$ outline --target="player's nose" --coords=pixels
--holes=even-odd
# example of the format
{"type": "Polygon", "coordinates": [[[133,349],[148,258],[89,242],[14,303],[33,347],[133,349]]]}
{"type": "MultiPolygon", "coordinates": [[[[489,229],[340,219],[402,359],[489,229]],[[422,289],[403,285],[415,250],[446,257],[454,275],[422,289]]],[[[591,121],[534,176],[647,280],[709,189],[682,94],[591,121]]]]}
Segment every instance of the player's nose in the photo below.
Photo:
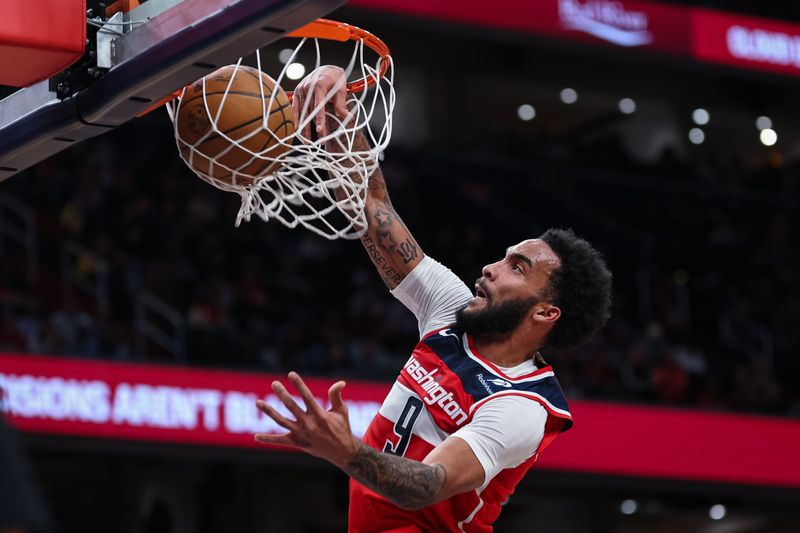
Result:
{"type": "Polygon", "coordinates": [[[495,275],[495,269],[496,263],[492,263],[494,264],[489,264],[483,267],[481,272],[482,272],[483,277],[487,279],[488,280],[493,280],[495,275]]]}

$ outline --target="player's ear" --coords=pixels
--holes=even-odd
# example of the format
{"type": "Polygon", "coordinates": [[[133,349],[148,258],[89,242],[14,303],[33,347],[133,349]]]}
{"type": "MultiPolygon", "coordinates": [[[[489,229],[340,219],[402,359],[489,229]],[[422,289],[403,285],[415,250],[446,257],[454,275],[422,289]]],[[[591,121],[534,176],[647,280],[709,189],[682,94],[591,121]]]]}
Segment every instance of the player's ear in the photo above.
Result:
{"type": "Polygon", "coordinates": [[[543,324],[547,323],[552,324],[556,322],[562,314],[560,308],[550,303],[543,302],[534,306],[532,318],[535,322],[543,324]]]}

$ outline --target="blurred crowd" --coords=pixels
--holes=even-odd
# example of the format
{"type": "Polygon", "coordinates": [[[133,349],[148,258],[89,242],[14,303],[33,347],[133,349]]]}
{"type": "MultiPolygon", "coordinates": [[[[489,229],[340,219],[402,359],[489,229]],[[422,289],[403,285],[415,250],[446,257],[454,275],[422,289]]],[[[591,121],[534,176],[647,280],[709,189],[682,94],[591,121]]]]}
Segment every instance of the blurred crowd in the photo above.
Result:
{"type": "MultiPolygon", "coordinates": [[[[240,198],[213,188],[192,176],[169,145],[143,128],[126,130],[137,139],[137,152],[129,152],[126,137],[109,137],[73,148],[4,183],[0,193],[28,204],[36,214],[38,271],[34,277],[24,248],[3,236],[0,294],[3,315],[0,350],[5,351],[241,368],[275,372],[294,369],[311,374],[387,380],[394,377],[415,344],[418,329],[412,315],[390,295],[358,242],[328,241],[309,232],[256,221],[233,228],[240,198]],[[136,303],[147,293],[176,311],[185,332],[170,344],[141,336],[138,325],[145,316],[136,303]],[[100,259],[105,265],[104,304],[72,281],[75,273],[94,280],[100,259]],[[65,260],[64,243],[77,243],[76,261],[65,260]]],[[[448,265],[470,285],[485,264],[501,257],[506,246],[555,226],[571,226],[603,251],[615,276],[615,306],[612,321],[598,337],[573,352],[543,354],[555,367],[568,397],[617,400],[800,416],[800,338],[795,323],[800,314],[798,211],[800,192],[797,171],[785,168],[734,178],[670,166],[668,172],[517,159],[440,152],[406,153],[397,148],[389,153],[384,168],[394,204],[427,254],[448,265]]],[[[148,321],[168,333],[176,326],[153,312],[148,321]]]]}

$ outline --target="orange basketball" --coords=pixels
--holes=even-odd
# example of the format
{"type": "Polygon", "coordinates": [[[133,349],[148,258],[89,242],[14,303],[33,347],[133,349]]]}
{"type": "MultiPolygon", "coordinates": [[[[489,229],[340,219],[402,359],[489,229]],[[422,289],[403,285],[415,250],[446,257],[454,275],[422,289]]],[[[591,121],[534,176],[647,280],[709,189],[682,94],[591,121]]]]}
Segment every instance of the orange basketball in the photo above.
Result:
{"type": "Polygon", "coordinates": [[[277,142],[295,132],[295,119],[288,96],[271,77],[251,67],[230,65],[223,67],[192,84],[184,93],[177,110],[177,135],[187,144],[196,148],[190,160],[191,149],[180,142],[181,154],[194,170],[227,184],[236,185],[250,185],[254,181],[243,174],[258,177],[266,175],[274,170],[275,163],[252,155],[246,149],[265,157],[277,157],[290,148],[277,142]],[[266,110],[273,91],[277,91],[270,109],[266,110]],[[263,117],[267,112],[269,117],[265,129],[263,117]],[[218,132],[222,132],[237,143],[232,143],[218,132]],[[211,128],[215,119],[218,133],[211,128]],[[202,89],[205,79],[205,97],[202,89]]]}

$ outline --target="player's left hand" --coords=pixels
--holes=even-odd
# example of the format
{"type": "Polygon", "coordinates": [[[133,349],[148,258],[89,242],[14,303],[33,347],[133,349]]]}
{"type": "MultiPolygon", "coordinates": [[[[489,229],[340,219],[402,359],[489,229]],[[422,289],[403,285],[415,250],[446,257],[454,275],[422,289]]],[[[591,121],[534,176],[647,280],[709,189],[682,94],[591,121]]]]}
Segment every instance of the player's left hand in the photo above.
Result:
{"type": "Polygon", "coordinates": [[[312,455],[326,459],[340,468],[347,464],[355,454],[361,443],[352,433],[350,426],[347,407],[343,401],[341,393],[346,384],[343,380],[333,384],[328,391],[331,406],[330,410],[325,410],[316,400],[307,386],[296,372],[289,372],[288,377],[303,398],[306,410],[302,409],[293,399],[283,384],[277,381],[272,382],[272,389],[296,420],[287,419],[262,400],[256,402],[258,409],[271,418],[290,433],[278,435],[260,433],[255,435],[255,441],[265,444],[274,444],[297,447],[312,455]]]}

